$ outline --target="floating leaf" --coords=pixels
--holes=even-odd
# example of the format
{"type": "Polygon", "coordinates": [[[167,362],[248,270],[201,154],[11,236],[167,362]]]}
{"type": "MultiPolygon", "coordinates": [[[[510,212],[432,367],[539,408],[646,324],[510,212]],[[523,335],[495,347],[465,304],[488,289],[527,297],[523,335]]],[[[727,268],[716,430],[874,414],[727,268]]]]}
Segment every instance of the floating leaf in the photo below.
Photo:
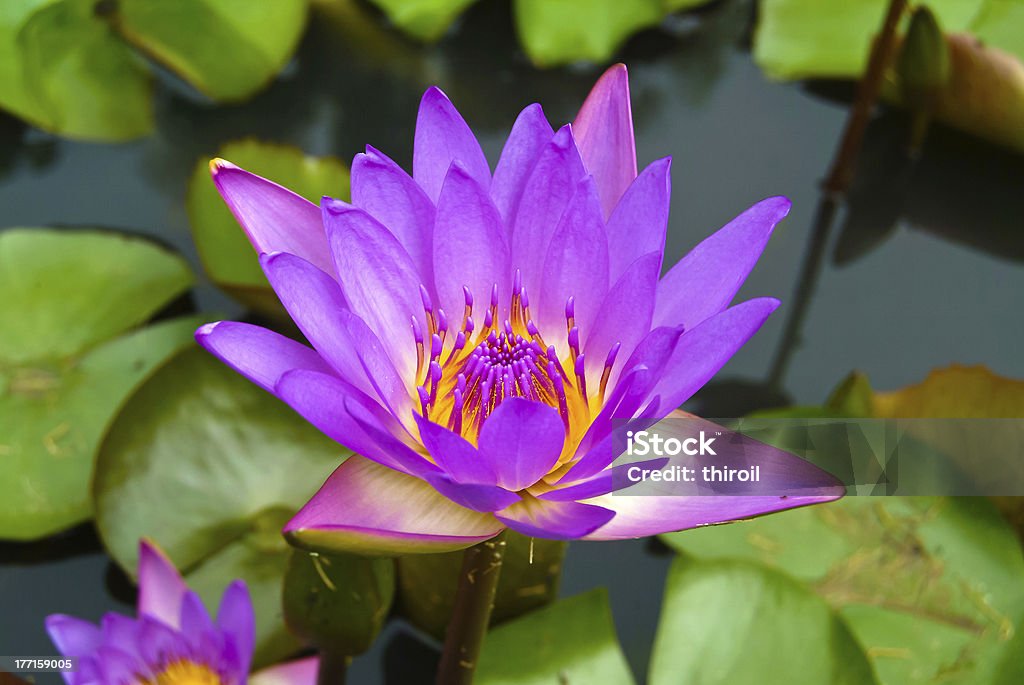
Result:
{"type": "MultiPolygon", "coordinates": [[[[557,595],[565,546],[565,542],[529,538],[508,530],[506,534],[507,547],[497,590],[492,621],[496,623],[510,619],[550,603],[557,595]]],[[[443,637],[451,616],[463,554],[462,550],[450,553],[409,555],[398,559],[398,575],[401,607],[405,615],[417,626],[439,639],[443,637]]]]}
{"type": "Polygon", "coordinates": [[[674,560],[666,584],[665,597],[651,661],[649,684],[654,685],[784,685],[873,685],[877,682],[865,655],[843,621],[818,596],[787,576],[754,564],[732,561],[699,562],[681,558],[674,560]]]}
{"type": "Polygon", "coordinates": [[[491,630],[486,637],[480,658],[476,680],[479,685],[559,685],[563,683],[586,683],[590,685],[631,685],[635,682],[623,655],[616,636],[606,592],[602,589],[595,590],[563,600],[491,630]]]}
{"type": "MultiPolygon", "coordinates": [[[[246,305],[265,313],[283,316],[281,307],[262,271],[257,255],[248,241],[245,234],[216,190],[210,175],[208,160],[204,159],[197,163],[190,182],[187,199],[187,208],[195,242],[206,271],[214,282],[246,305]]],[[[324,195],[348,200],[349,195],[349,177],[347,168],[336,158],[306,156],[298,148],[250,140],[227,143],[219,150],[217,155],[249,171],[274,180],[317,204],[324,195]]]]}
{"type": "Polygon", "coordinates": [[[70,137],[115,141],[131,139],[148,133],[153,127],[150,70],[117,36],[108,23],[96,14],[94,0],[7,0],[0,9],[0,107],[46,130],[70,137]]]}
{"type": "Polygon", "coordinates": [[[97,231],[62,231],[34,228],[7,230],[0,234],[0,371],[0,537],[26,540],[52,534],[89,518],[91,512],[88,489],[96,451],[104,431],[129,393],[162,361],[190,343],[197,318],[178,319],[126,334],[189,287],[193,278],[183,259],[145,240],[97,231]]]}
{"type": "Polygon", "coordinates": [[[152,109],[152,74],[148,63],[127,41],[217,101],[235,101],[249,96],[268,82],[287,63],[304,29],[308,0],[275,0],[269,3],[239,0],[7,0],[0,4],[0,106],[40,128],[68,137],[105,141],[123,141],[148,134],[155,124],[152,109]]]}
{"type": "Polygon", "coordinates": [[[366,652],[380,631],[391,606],[395,592],[395,561],[389,558],[369,558],[352,555],[324,555],[293,549],[284,581],[283,603],[285,620],[291,630],[310,644],[337,655],[353,656],[366,652]]]}
{"type": "Polygon", "coordinates": [[[881,681],[893,685],[923,685],[942,675],[945,682],[972,685],[989,682],[994,668],[1007,653],[1015,626],[1024,615],[1024,558],[1012,532],[986,500],[969,498],[878,498],[852,497],[826,505],[791,511],[738,524],[662,536],[668,544],[694,558],[705,560],[742,559],[766,564],[804,581],[843,615],[871,657],[881,681]]]}
{"type": "Polygon", "coordinates": [[[466,8],[478,0],[369,0],[387,14],[390,20],[403,31],[420,40],[427,42],[432,42],[440,38],[451,24],[466,8]]]}
{"type": "Polygon", "coordinates": [[[135,570],[138,538],[147,536],[155,540],[184,572],[189,583],[195,577],[208,604],[237,576],[249,582],[257,612],[257,661],[263,665],[287,655],[298,645],[281,621],[281,582],[290,552],[279,532],[282,525],[313,493],[342,459],[342,448],[330,441],[272,396],[253,385],[198,348],[192,348],[169,362],[137,391],[109,431],[100,451],[94,482],[95,519],[103,541],[114,559],[128,572],[135,570]]]}
{"type": "MultiPolygon", "coordinates": [[[[937,120],[1005,146],[1024,152],[1024,3],[1008,0],[932,0],[928,5],[947,34],[949,65],[949,81],[934,94],[934,115],[937,120]]],[[[850,2],[843,0],[762,0],[754,47],[755,59],[770,76],[777,78],[858,78],[865,68],[868,52],[885,12],[886,0],[850,2]]],[[[882,97],[901,105],[905,95],[894,77],[885,84],[882,97]]]]}
{"type": "Polygon", "coordinates": [[[219,101],[235,101],[247,98],[264,86],[282,69],[293,53],[304,29],[308,9],[306,0],[275,0],[271,2],[253,2],[249,0],[118,0],[113,24],[128,41],[182,77],[200,91],[219,101]]]}

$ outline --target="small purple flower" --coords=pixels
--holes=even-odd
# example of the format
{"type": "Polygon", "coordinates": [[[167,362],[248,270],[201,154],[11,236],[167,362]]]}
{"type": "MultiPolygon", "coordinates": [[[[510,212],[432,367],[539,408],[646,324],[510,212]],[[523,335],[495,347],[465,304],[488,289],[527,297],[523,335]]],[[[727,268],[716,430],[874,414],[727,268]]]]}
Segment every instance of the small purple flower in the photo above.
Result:
{"type": "MultiPolygon", "coordinates": [[[[52,640],[63,655],[80,659],[77,670],[63,674],[68,685],[245,685],[253,653],[255,634],[253,607],[244,581],[234,581],[223,593],[216,620],[211,619],[197,594],[188,589],[175,567],[159,549],[145,540],[140,545],[138,615],[135,619],[117,613],[106,613],[98,626],[74,617],[58,614],[47,617],[46,626],[52,640]]],[[[317,659],[310,658],[264,670],[252,676],[251,685],[311,685],[316,681],[317,659]]]]}
{"type": "Polygon", "coordinates": [[[603,74],[572,124],[553,131],[538,104],[527,107],[518,117],[493,173],[474,135],[444,93],[433,87],[424,94],[416,123],[412,177],[372,146],[352,161],[350,203],[324,198],[319,208],[286,189],[219,159],[211,164],[215,185],[252,241],[272,287],[313,348],[249,324],[219,321],[197,331],[198,342],[236,370],[286,402],[320,430],[354,451],[284,530],[300,544],[375,553],[432,552],[467,547],[509,528],[530,536],[560,539],[621,539],[678,530],[837,498],[843,490],[809,464],[782,452],[771,452],[765,492],[804,485],[808,496],[690,497],[615,497],[613,420],[631,420],[645,427],[669,415],[703,385],[758,329],[780,302],[761,297],[729,306],[790,203],[780,196],[759,202],[699,245],[660,279],[670,199],[670,159],[655,160],[638,176],[626,68],[619,64],[603,74]]]}

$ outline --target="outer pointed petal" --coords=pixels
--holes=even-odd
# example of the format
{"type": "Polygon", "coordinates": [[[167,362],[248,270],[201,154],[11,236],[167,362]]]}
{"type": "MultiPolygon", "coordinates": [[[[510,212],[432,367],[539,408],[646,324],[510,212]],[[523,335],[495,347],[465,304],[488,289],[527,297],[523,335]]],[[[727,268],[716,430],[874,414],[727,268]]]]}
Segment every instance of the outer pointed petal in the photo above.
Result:
{"type": "Polygon", "coordinates": [[[319,657],[309,657],[307,658],[280,664],[260,670],[251,676],[248,681],[249,685],[316,685],[319,666],[319,657]]]}
{"type": "Polygon", "coordinates": [[[218,191],[248,236],[257,253],[285,252],[297,255],[333,276],[334,272],[320,213],[317,206],[290,190],[220,159],[214,159],[210,166],[213,179],[218,191]]]}
{"type": "Polygon", "coordinates": [[[389,469],[354,455],[341,465],[314,496],[285,527],[284,533],[294,545],[316,550],[329,550],[371,555],[390,555],[443,552],[466,548],[496,535],[504,527],[494,516],[473,511],[451,502],[423,480],[389,469]]]}
{"type": "Polygon", "coordinates": [[[609,278],[613,281],[617,280],[633,261],[644,255],[653,252],[663,255],[664,251],[671,197],[671,158],[667,157],[652,163],[641,172],[628,188],[609,218],[607,228],[610,261],[609,278]]]}
{"type": "Polygon", "coordinates": [[[139,546],[138,577],[139,592],[137,605],[139,616],[150,616],[174,628],[180,627],[181,606],[188,589],[177,569],[166,555],[152,542],[142,539],[139,546]]]}
{"type": "Polygon", "coordinates": [[[541,403],[520,398],[511,398],[502,402],[485,421],[479,435],[479,451],[495,471],[498,485],[510,491],[518,491],[533,485],[552,469],[560,456],[564,444],[565,428],[557,411],[551,407],[541,403]]]}
{"type": "Polygon", "coordinates": [[[684,333],[676,346],[651,394],[658,397],[661,417],[678,407],[702,387],[760,328],[768,317],[779,305],[779,301],[773,298],[756,298],[732,307],[706,320],[693,329],[684,333]]]}
{"type": "Polygon", "coordinates": [[[567,299],[573,296],[576,322],[581,331],[591,331],[598,310],[608,290],[609,249],[596,185],[592,176],[587,176],[577,184],[576,191],[560,220],[550,242],[544,264],[541,290],[531,296],[537,303],[537,317],[540,330],[557,330],[565,325],[565,310],[567,299]]]}
{"type": "Polygon", "coordinates": [[[524,187],[537,162],[539,156],[544,147],[551,139],[554,133],[539,104],[535,103],[525,108],[518,116],[504,147],[495,171],[491,187],[491,197],[505,221],[508,228],[510,228],[517,212],[524,187]]]}
{"type": "Polygon", "coordinates": [[[519,495],[494,485],[467,483],[459,483],[443,473],[433,473],[425,476],[426,480],[440,493],[457,504],[475,511],[489,513],[504,509],[521,499],[519,495]]]}
{"type": "Polygon", "coordinates": [[[407,251],[387,229],[367,213],[341,202],[325,199],[323,206],[325,223],[340,282],[350,309],[363,320],[385,345],[395,365],[406,379],[415,373],[415,356],[410,324],[412,316],[423,316],[418,287],[425,282],[407,251]]]}
{"type": "Polygon", "coordinates": [[[216,622],[219,629],[231,638],[238,661],[247,668],[252,659],[255,643],[255,618],[253,606],[249,592],[244,581],[237,580],[229,584],[222,596],[218,610],[216,622]]]}
{"type": "Polygon", "coordinates": [[[709,317],[722,311],[729,305],[759,258],[775,226],[788,214],[791,204],[786,197],[770,197],[752,206],[698,245],[672,268],[659,283],[653,325],[683,325],[690,329],[709,317]]]}
{"type": "Polygon", "coordinates": [[[503,223],[485,188],[478,183],[460,163],[456,162],[450,168],[439,196],[434,238],[434,268],[436,289],[441,308],[450,316],[460,315],[465,305],[464,286],[468,286],[473,295],[485,303],[494,284],[498,285],[501,304],[509,301],[509,249],[503,223]]]}
{"type": "MultiPolygon", "coordinates": [[[[649,253],[633,262],[610,288],[596,315],[595,322],[583,345],[586,358],[587,381],[590,387],[597,387],[608,352],[616,343],[620,343],[619,357],[628,359],[639,342],[649,333],[654,306],[654,294],[656,289],[661,257],[660,253],[649,253]]],[[[621,367],[613,370],[610,382],[614,385],[621,371],[621,367]]]]}
{"type": "MultiPolygon", "coordinates": [[[[756,483],[725,483],[713,490],[698,482],[692,485],[648,482],[642,494],[611,494],[587,500],[588,502],[615,510],[615,518],[586,539],[607,540],[640,537],[735,520],[796,507],[836,500],[844,494],[845,487],[829,474],[810,463],[785,451],[751,439],[736,441],[727,438],[724,444],[717,445],[716,464],[728,468],[758,464],[760,471],[760,481],[756,483]]],[[[722,428],[708,421],[679,411],[674,417],[657,426],[657,433],[666,438],[678,433],[679,438],[692,437],[694,431],[714,432],[722,428]],[[679,423],[686,418],[685,431],[679,423]]]]}
{"type": "Polygon", "coordinates": [[[558,130],[544,147],[523,189],[512,232],[512,251],[511,268],[521,270],[524,284],[531,296],[539,294],[544,260],[558,221],[576,190],[576,184],[586,173],[569,125],[558,130]]]}
{"type": "Polygon", "coordinates": [[[351,385],[333,376],[310,371],[297,370],[285,374],[275,389],[277,395],[305,419],[330,438],[368,458],[387,467],[409,473],[420,474],[437,469],[402,441],[403,429],[393,417],[351,385]]]}
{"type": "Polygon", "coordinates": [[[230,367],[264,389],[272,392],[275,384],[285,372],[295,369],[306,369],[331,374],[335,373],[316,351],[291,339],[261,327],[239,322],[222,321],[206,324],[197,330],[195,336],[198,343],[230,367]]]}
{"type": "Polygon", "coordinates": [[[47,617],[45,621],[46,630],[55,646],[62,655],[72,657],[84,657],[96,651],[102,643],[102,635],[99,627],[91,623],[68,615],[55,614],[47,617]]]}
{"type": "Polygon", "coordinates": [[[600,77],[583,104],[573,124],[573,129],[586,169],[596,177],[606,218],[610,216],[615,206],[637,174],[636,156],[627,69],[622,63],[612,66],[600,77]]]}
{"type": "Polygon", "coordinates": [[[431,87],[423,94],[417,118],[414,143],[413,176],[431,200],[437,202],[446,176],[452,163],[459,162],[470,176],[486,190],[490,184],[490,168],[479,144],[469,127],[446,95],[436,87],[431,87]]]}
{"type": "Polygon", "coordinates": [[[561,540],[572,540],[581,538],[603,526],[615,515],[613,511],[603,507],[575,502],[550,501],[531,498],[527,498],[496,514],[496,518],[517,532],[530,537],[561,540]]]}
{"type": "Polygon", "coordinates": [[[432,283],[432,238],[435,210],[434,205],[421,188],[399,165],[379,151],[368,146],[365,154],[357,154],[353,160],[351,170],[351,189],[352,205],[365,211],[389,230],[407,251],[425,283],[432,283]]]}
{"type": "Polygon", "coordinates": [[[348,309],[340,287],[324,273],[307,262],[292,255],[280,253],[261,257],[264,270],[280,299],[305,336],[329,363],[338,375],[370,396],[378,398],[395,413],[402,411],[411,402],[403,379],[381,342],[364,321],[348,309]]]}

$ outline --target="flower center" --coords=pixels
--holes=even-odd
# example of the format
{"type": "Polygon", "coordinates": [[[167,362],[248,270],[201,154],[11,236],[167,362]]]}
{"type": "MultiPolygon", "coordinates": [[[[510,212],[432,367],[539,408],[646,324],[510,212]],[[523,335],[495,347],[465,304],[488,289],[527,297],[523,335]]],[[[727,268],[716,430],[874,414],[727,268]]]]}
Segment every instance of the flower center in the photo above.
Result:
{"type": "Polygon", "coordinates": [[[140,680],[139,685],[226,685],[219,675],[207,666],[187,659],[181,659],[169,663],[153,677],[140,680]]]}
{"type": "Polygon", "coordinates": [[[502,401],[514,397],[542,402],[558,410],[567,431],[566,449],[578,442],[589,425],[592,411],[598,410],[603,403],[606,386],[620,346],[616,343],[609,352],[595,393],[588,394],[585,356],[580,350],[580,331],[575,322],[574,298],[570,297],[565,306],[567,354],[560,358],[555,346],[546,343],[530,314],[528,295],[517,270],[507,319],[499,316],[498,285],[492,286],[490,302],[478,331],[474,317],[474,297],[469,288],[464,288],[465,304],[461,326],[457,332],[450,331],[447,314],[440,307],[435,310],[426,289],[421,286],[425,326],[414,316],[412,326],[418,357],[416,393],[421,414],[474,442],[484,421],[502,401]]]}

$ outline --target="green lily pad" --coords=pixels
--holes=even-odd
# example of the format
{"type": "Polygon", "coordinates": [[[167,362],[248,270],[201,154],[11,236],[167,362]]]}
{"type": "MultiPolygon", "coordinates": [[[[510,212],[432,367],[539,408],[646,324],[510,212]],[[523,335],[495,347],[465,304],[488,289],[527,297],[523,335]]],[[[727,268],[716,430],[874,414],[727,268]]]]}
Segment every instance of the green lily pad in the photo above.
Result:
{"type": "Polygon", "coordinates": [[[710,0],[564,0],[553,2],[546,0],[516,0],[514,8],[517,31],[524,48],[534,64],[538,66],[554,66],[584,60],[599,63],[608,62],[626,39],[638,31],[658,25],[668,14],[705,4],[710,0]]]}
{"type": "Polygon", "coordinates": [[[191,285],[192,275],[182,258],[146,240],[98,231],[58,231],[44,228],[9,229],[0,234],[0,349],[0,538],[27,540],[52,534],[89,518],[91,511],[88,489],[96,451],[104,432],[130,392],[170,355],[190,344],[198,318],[177,319],[140,330],[131,331],[191,285]]]}
{"type": "Polygon", "coordinates": [[[862,649],[847,627],[822,599],[795,581],[778,572],[754,564],[732,561],[699,562],[679,557],[670,568],[650,669],[650,685],[791,685],[875,685],[877,681],[862,649]]]}
{"type": "Polygon", "coordinates": [[[432,42],[440,38],[451,24],[466,8],[478,0],[369,0],[375,5],[385,12],[393,23],[409,35],[426,42],[432,42]]]}
{"type": "MultiPolygon", "coordinates": [[[[207,273],[216,284],[244,304],[258,311],[276,316],[283,316],[283,310],[260,267],[258,257],[243,231],[218,193],[210,175],[208,159],[197,163],[190,182],[186,202],[194,240],[207,273]]],[[[324,195],[348,200],[349,196],[349,175],[344,163],[332,157],[311,157],[295,147],[261,142],[254,140],[243,140],[228,143],[219,150],[217,155],[253,173],[272,179],[317,204],[324,195]]]]}
{"type": "Polygon", "coordinates": [[[1024,616],[1024,557],[1012,531],[987,500],[967,498],[882,498],[852,497],[827,505],[795,510],[728,526],[661,536],[669,545],[697,560],[750,560],[779,569],[803,581],[842,614],[870,655],[881,681],[893,685],[923,685],[942,675],[944,682],[976,685],[991,682],[992,672],[1007,655],[1015,628],[1024,616]]]}
{"type": "Polygon", "coordinates": [[[224,102],[245,99],[267,84],[287,63],[295,49],[304,29],[308,10],[307,0],[275,0],[271,2],[253,2],[245,0],[118,0],[112,23],[129,42],[182,77],[197,89],[215,100],[224,102]]]}
{"type": "Polygon", "coordinates": [[[308,0],[275,0],[271,3],[228,0],[5,0],[0,7],[0,107],[40,128],[68,137],[105,141],[122,141],[146,135],[154,126],[152,99],[152,70],[143,55],[149,56],[216,101],[234,101],[246,98],[264,86],[287,62],[304,30],[308,0]]]}
{"type": "MultiPolygon", "coordinates": [[[[566,546],[564,542],[529,538],[511,531],[506,531],[507,544],[492,615],[492,623],[499,623],[549,604],[557,596],[562,564],[566,546]]],[[[415,625],[439,639],[443,638],[451,616],[463,554],[462,550],[451,553],[410,555],[397,559],[400,604],[402,611],[415,625]]]]}
{"type": "Polygon", "coordinates": [[[314,429],[274,397],[255,386],[197,347],[180,354],[155,373],[135,394],[109,431],[100,451],[93,487],[97,527],[109,553],[128,573],[135,572],[138,539],[145,536],[154,539],[186,575],[186,581],[199,583],[209,604],[234,577],[248,581],[257,611],[257,666],[270,663],[290,654],[299,643],[284,628],[281,613],[281,583],[290,552],[279,532],[284,522],[311,496],[343,458],[343,449],[314,429]]]}
{"type": "Polygon", "coordinates": [[[590,685],[632,685],[635,681],[619,645],[615,632],[606,591],[599,588],[583,594],[562,600],[491,630],[485,639],[475,681],[481,685],[560,685],[564,683],[586,683],[590,685]]]}
{"type": "Polygon", "coordinates": [[[366,651],[379,633],[386,619],[395,595],[395,561],[390,558],[369,558],[352,555],[326,555],[293,549],[284,581],[283,601],[285,620],[292,632],[318,648],[336,655],[354,656],[366,651]]]}
{"type": "MultiPolygon", "coordinates": [[[[863,73],[874,35],[878,34],[889,0],[858,0],[852,3],[845,0],[760,0],[754,43],[754,59],[772,78],[791,79],[814,77],[839,78],[857,78],[863,73]]],[[[931,0],[927,3],[945,31],[970,31],[974,18],[981,16],[983,5],[996,3],[1001,0],[931,0]]]]}

